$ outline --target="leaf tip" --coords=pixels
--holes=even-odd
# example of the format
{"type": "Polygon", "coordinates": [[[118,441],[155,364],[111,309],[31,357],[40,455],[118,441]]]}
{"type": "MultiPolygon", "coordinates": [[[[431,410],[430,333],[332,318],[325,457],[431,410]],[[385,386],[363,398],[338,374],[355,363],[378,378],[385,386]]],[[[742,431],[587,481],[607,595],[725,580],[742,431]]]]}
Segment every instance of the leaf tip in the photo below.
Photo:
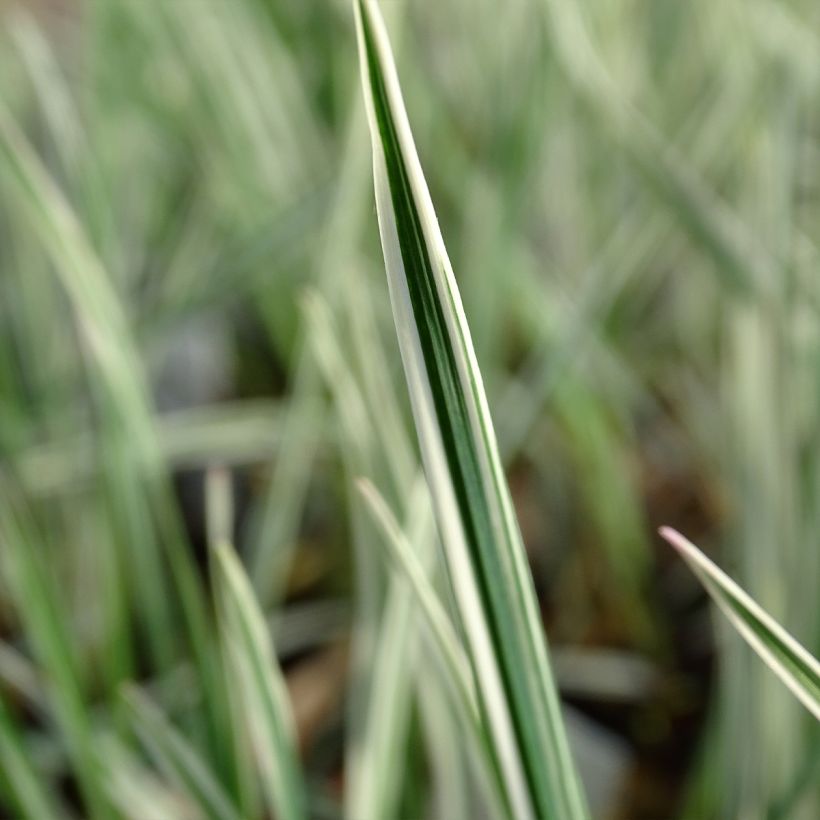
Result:
{"type": "Polygon", "coordinates": [[[685,552],[688,545],[687,539],[676,530],[674,528],[667,526],[661,526],[658,530],[658,534],[668,543],[673,547],[680,552],[685,552]]]}

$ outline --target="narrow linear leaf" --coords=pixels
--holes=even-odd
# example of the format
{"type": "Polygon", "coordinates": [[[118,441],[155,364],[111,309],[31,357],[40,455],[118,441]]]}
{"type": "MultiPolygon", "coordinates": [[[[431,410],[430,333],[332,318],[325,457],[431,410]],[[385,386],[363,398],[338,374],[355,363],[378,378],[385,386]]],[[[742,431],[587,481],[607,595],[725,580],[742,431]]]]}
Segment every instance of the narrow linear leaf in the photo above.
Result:
{"type": "Polygon", "coordinates": [[[133,729],[165,776],[187,795],[190,800],[204,816],[216,820],[239,820],[239,815],[217,779],[197,752],[177,729],[173,727],[159,708],[146,696],[134,686],[124,686],[123,697],[133,729]]]}
{"type": "Polygon", "coordinates": [[[529,567],[503,472],[481,378],[455,280],[415,148],[386,31],[375,2],[356,0],[355,5],[363,85],[372,138],[376,202],[392,307],[425,470],[431,489],[448,569],[484,715],[506,788],[507,807],[516,817],[569,818],[586,816],[585,804],[566,739],[529,567]]]}
{"type": "Polygon", "coordinates": [[[687,539],[673,529],[664,526],[659,532],[681,555],[728,619],[741,635],[772,670],[816,718],[820,721],[820,663],[734,581],[687,539]]]}
{"type": "Polygon", "coordinates": [[[230,652],[235,661],[238,681],[244,702],[246,718],[257,749],[265,795],[272,813],[280,820],[300,820],[306,817],[306,792],[297,753],[295,732],[284,679],[273,653],[270,635],[246,574],[233,550],[226,542],[216,549],[219,568],[220,594],[224,616],[223,633],[230,652]]]}

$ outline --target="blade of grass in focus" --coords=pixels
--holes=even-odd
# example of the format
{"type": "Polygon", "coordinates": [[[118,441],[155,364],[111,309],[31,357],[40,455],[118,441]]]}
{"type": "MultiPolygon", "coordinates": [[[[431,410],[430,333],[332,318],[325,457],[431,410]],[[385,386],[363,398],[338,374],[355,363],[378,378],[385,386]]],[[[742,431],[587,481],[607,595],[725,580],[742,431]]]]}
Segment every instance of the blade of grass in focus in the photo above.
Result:
{"type": "Polygon", "coordinates": [[[693,544],[673,529],[664,527],[659,532],[681,555],[725,615],[742,636],[771,669],[816,718],[820,721],[820,663],[726,574],[709,559],[693,544]]]}
{"type": "Polygon", "coordinates": [[[412,138],[384,25],[375,3],[356,1],[356,10],[363,83],[371,128],[377,208],[395,321],[425,467],[435,504],[441,538],[484,714],[505,786],[508,809],[518,817],[585,817],[584,800],[567,743],[531,577],[500,461],[484,392],[456,285],[412,138]]]}

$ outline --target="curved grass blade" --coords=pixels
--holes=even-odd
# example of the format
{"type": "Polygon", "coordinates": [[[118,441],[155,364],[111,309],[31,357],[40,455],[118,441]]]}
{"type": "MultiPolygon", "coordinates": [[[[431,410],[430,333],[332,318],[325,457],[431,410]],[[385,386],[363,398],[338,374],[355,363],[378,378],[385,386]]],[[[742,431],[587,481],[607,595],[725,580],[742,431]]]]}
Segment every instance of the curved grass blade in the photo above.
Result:
{"type": "Polygon", "coordinates": [[[301,820],[306,817],[306,794],[296,750],[295,734],[285,683],[273,654],[271,640],[265,620],[255,600],[250,582],[233,550],[226,542],[216,548],[219,570],[219,587],[224,636],[235,665],[249,729],[256,744],[265,795],[272,814],[280,820],[301,820]]]}
{"type": "Polygon", "coordinates": [[[203,816],[215,820],[239,820],[239,815],[217,779],[191,745],[168,721],[159,708],[134,686],[124,686],[123,697],[133,729],[148,750],[157,765],[166,777],[184,791],[203,816]]]}
{"type": "Polygon", "coordinates": [[[820,721],[820,663],[726,574],[680,533],[665,526],[659,532],[681,555],[734,627],[771,669],[816,718],[820,721]]]}
{"type": "Polygon", "coordinates": [[[485,395],[461,301],[413,141],[385,28],[375,3],[357,0],[355,4],[363,84],[372,136],[376,201],[392,306],[425,469],[436,506],[436,518],[484,715],[506,788],[507,807],[517,817],[584,817],[586,810],[566,738],[527,561],[502,469],[485,395]]]}

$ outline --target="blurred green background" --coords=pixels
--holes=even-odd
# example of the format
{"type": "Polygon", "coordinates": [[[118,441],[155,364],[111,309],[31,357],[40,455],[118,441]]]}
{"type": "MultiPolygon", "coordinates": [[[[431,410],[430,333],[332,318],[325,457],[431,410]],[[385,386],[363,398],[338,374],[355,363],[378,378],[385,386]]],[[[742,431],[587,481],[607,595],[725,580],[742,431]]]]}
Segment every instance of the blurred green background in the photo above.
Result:
{"type": "MultiPolygon", "coordinates": [[[[293,703],[313,816],[339,817],[354,785],[357,724],[378,659],[369,654],[387,573],[351,482],[366,474],[396,503],[411,493],[417,458],[378,240],[351,7],[347,0],[5,0],[0,3],[0,702],[0,815],[15,817],[7,742],[13,735],[65,814],[89,816],[60,714],[69,713],[116,738],[106,788],[149,781],[174,817],[194,816],[134,738],[116,695],[123,680],[145,686],[231,794],[241,776],[211,731],[209,683],[192,671],[186,623],[209,624],[209,543],[230,532],[266,610],[293,703]],[[37,556],[31,587],[12,579],[11,554],[37,556]],[[61,646],[41,646],[43,611],[62,628],[61,646]]],[[[384,2],[412,127],[463,297],[534,575],[575,748],[596,818],[817,818],[820,814],[820,736],[817,725],[709,607],[695,579],[654,533],[659,524],[674,525],[698,542],[816,655],[820,644],[820,5],[809,0],[441,0],[384,2]]],[[[400,751],[395,817],[442,816],[428,805],[436,743],[420,712],[421,684],[410,691],[408,727],[400,751]]]]}

